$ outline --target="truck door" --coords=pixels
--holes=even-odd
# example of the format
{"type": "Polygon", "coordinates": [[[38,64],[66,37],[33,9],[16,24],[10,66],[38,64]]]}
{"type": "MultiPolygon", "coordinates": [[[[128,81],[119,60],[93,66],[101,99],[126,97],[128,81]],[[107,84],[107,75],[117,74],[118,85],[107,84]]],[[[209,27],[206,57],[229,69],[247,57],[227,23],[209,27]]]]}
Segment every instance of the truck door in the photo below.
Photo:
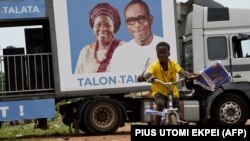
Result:
{"type": "Polygon", "coordinates": [[[231,35],[230,40],[231,44],[230,48],[231,52],[231,60],[232,76],[233,82],[246,81],[250,81],[250,77],[249,73],[250,69],[250,63],[249,65],[250,59],[250,33],[239,33],[241,34],[237,34],[231,35]]]}

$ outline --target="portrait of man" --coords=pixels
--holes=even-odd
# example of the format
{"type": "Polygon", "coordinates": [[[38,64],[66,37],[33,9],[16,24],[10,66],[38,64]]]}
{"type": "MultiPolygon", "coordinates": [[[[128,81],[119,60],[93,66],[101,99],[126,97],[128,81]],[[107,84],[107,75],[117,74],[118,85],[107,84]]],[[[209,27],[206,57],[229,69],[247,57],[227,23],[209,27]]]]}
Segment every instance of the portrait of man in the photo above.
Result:
{"type": "Polygon", "coordinates": [[[131,0],[125,7],[124,12],[126,27],[132,38],[131,40],[124,44],[115,51],[111,61],[111,70],[115,72],[121,72],[125,70],[127,70],[138,73],[142,71],[143,71],[144,67],[147,62],[149,63],[157,59],[156,53],[156,46],[159,42],[164,41],[162,37],[155,35],[152,30],[154,21],[154,17],[151,13],[149,7],[145,1],[141,0],[131,0]],[[133,59],[130,58],[135,58],[133,59]]]}

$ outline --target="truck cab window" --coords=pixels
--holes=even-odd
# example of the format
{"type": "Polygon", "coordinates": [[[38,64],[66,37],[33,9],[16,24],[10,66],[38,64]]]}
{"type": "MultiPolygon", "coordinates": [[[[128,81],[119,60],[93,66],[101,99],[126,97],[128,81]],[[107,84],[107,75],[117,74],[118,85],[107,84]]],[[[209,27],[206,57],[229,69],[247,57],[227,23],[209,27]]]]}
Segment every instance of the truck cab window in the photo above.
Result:
{"type": "Polygon", "coordinates": [[[250,57],[250,38],[248,36],[250,35],[246,35],[246,37],[242,38],[238,37],[240,36],[235,36],[232,38],[233,50],[233,54],[234,58],[245,58],[250,57]]]}
{"type": "Polygon", "coordinates": [[[223,60],[227,58],[228,57],[227,44],[227,38],[223,36],[219,37],[209,37],[207,38],[207,42],[208,58],[210,60],[223,60]]]}

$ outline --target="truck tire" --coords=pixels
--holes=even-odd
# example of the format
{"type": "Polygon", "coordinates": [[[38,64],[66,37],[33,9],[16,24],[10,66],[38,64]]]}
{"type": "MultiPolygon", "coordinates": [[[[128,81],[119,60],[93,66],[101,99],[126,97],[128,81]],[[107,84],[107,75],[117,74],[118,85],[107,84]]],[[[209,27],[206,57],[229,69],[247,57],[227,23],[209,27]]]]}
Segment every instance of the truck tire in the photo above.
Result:
{"type": "Polygon", "coordinates": [[[79,129],[82,131],[86,133],[90,133],[86,127],[86,124],[84,122],[80,122],[79,125],[79,129]]]}
{"type": "Polygon", "coordinates": [[[93,134],[95,135],[108,134],[113,132],[117,130],[120,126],[122,122],[122,114],[121,110],[117,104],[111,99],[107,98],[98,98],[91,101],[86,108],[86,109],[84,113],[84,122],[88,131],[93,134]]]}
{"type": "Polygon", "coordinates": [[[86,108],[91,101],[91,99],[90,99],[83,101],[83,104],[81,105],[79,117],[79,125],[78,125],[80,130],[86,133],[90,133],[91,132],[87,129],[86,124],[84,120],[84,113],[86,109],[86,108]]]}
{"type": "Polygon", "coordinates": [[[213,102],[213,104],[211,110],[211,118],[210,122],[213,124],[218,125],[218,124],[229,125],[244,125],[246,122],[248,118],[249,113],[247,104],[245,100],[241,97],[237,95],[230,93],[228,93],[221,96],[213,102]]]}

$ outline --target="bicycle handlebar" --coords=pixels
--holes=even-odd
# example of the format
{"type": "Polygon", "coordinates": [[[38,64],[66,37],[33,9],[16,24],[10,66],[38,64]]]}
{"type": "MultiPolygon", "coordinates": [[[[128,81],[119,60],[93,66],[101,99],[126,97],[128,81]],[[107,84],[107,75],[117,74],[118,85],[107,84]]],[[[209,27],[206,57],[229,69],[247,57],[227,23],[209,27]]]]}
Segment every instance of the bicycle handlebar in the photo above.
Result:
{"type": "Polygon", "coordinates": [[[170,85],[175,85],[184,80],[186,79],[184,78],[179,79],[178,81],[174,82],[164,82],[158,79],[154,79],[154,81],[163,85],[172,86],[170,85]]]}
{"type": "Polygon", "coordinates": [[[198,77],[199,76],[193,75],[191,76],[189,76],[181,77],[178,81],[174,82],[164,82],[157,78],[153,76],[151,76],[148,80],[147,78],[146,82],[150,82],[151,83],[156,82],[160,83],[164,85],[174,85],[178,83],[179,82],[190,79],[194,79],[198,77]]]}

